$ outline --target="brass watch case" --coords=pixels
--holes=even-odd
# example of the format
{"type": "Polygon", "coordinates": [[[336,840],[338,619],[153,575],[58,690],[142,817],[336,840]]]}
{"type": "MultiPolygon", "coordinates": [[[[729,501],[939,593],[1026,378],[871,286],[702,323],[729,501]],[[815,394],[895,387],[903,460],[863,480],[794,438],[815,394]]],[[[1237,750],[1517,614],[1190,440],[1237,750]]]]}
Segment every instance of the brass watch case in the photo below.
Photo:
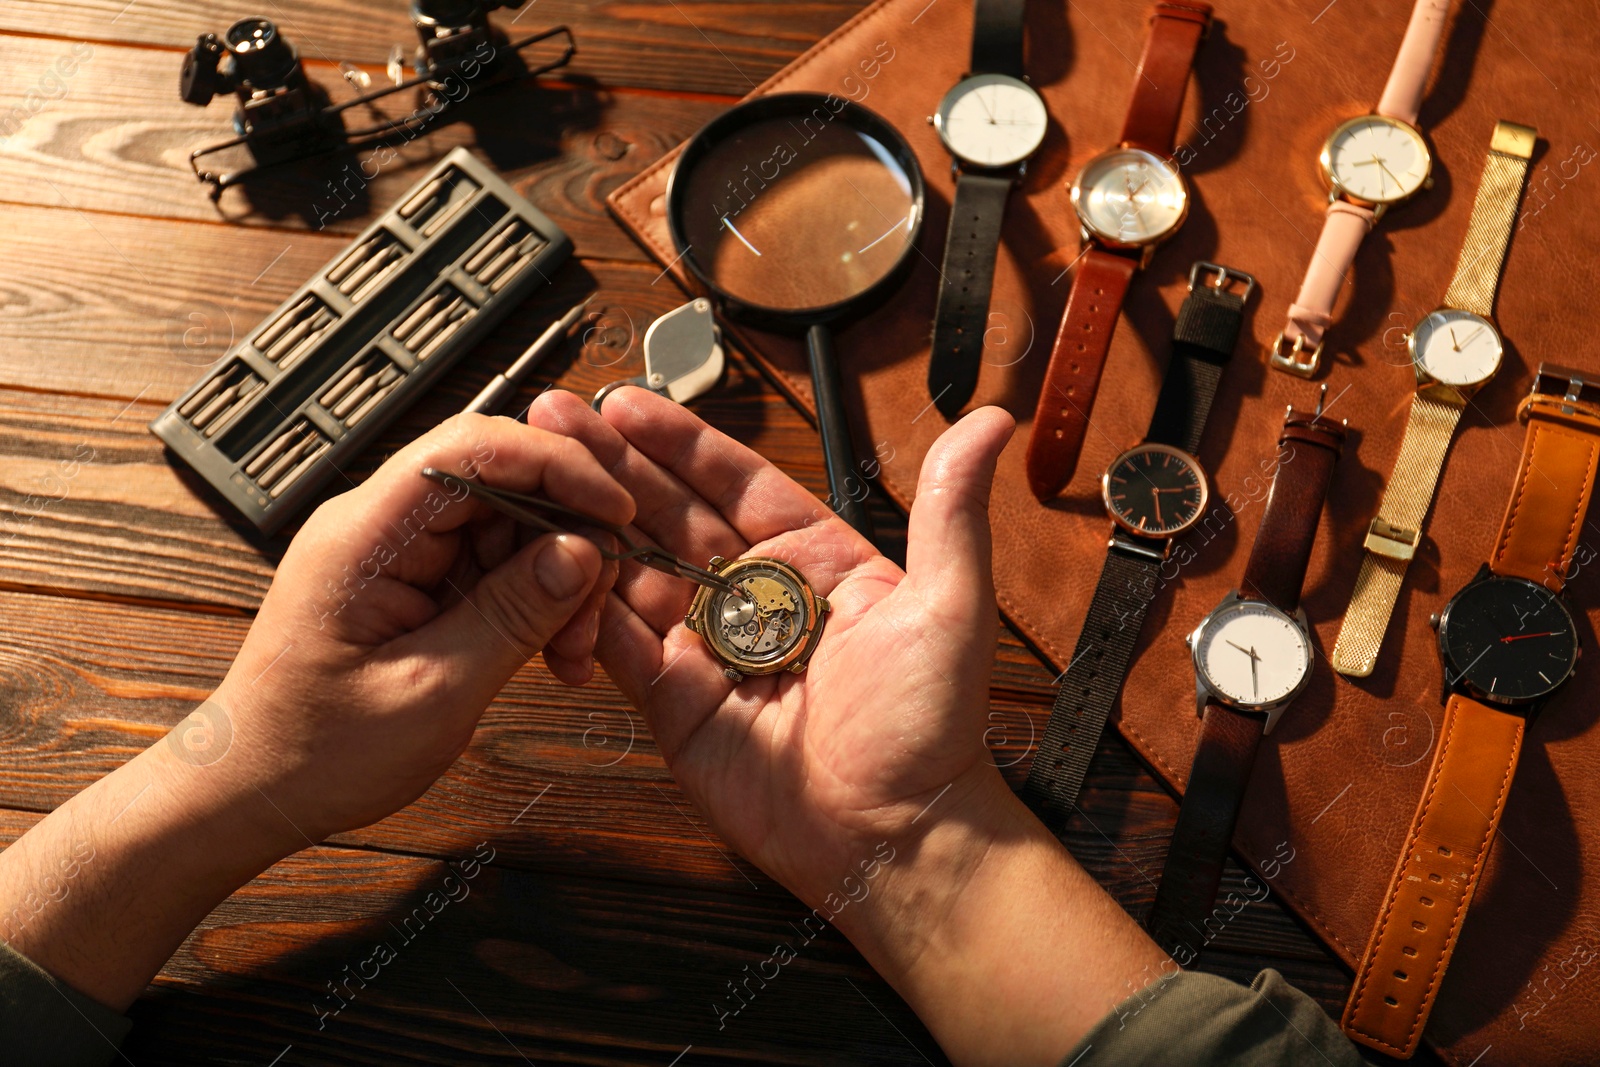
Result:
{"type": "Polygon", "coordinates": [[[1342,197],[1354,203],[1373,207],[1376,215],[1381,215],[1387,208],[1407,200],[1432,186],[1433,157],[1425,139],[1417,128],[1394,118],[1373,114],[1365,114],[1345,120],[1335,127],[1324,141],[1319,154],[1319,166],[1323,179],[1330,191],[1330,200],[1342,197]],[[1416,140],[1426,164],[1424,177],[1416,189],[1390,198],[1374,200],[1359,196],[1349,191],[1337,177],[1332,166],[1332,147],[1345,131],[1357,125],[1375,121],[1391,125],[1404,131],[1416,140]]]}
{"type": "Polygon", "coordinates": [[[736,585],[753,577],[776,574],[780,584],[790,585],[800,596],[799,636],[789,648],[774,656],[752,656],[722,643],[715,616],[729,595],[706,587],[699,589],[684,620],[686,626],[701,636],[712,655],[724,664],[724,672],[731,680],[739,681],[746,677],[769,675],[787,671],[798,675],[804,671],[820,640],[826,615],[831,609],[827,599],[817,595],[801,573],[783,561],[765,557],[748,557],[731,562],[717,555],[709,561],[709,569],[736,585]]]}

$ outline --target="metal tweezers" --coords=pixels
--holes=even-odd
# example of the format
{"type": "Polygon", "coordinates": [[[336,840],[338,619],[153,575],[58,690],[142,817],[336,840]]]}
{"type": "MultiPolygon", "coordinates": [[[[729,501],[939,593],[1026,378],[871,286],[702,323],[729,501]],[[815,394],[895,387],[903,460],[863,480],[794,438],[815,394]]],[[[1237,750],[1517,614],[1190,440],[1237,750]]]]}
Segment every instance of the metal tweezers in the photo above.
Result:
{"type": "Polygon", "coordinates": [[[494,488],[428,467],[422,470],[423,476],[450,487],[462,485],[469,495],[478,498],[496,510],[522,523],[553,533],[571,532],[538,512],[553,514],[610,533],[624,547],[622,552],[614,552],[603,546],[596,545],[604,559],[616,561],[629,561],[689,580],[744,601],[751,599],[742,589],[714,572],[695,566],[655,545],[635,545],[622,528],[552,501],[494,488]]]}

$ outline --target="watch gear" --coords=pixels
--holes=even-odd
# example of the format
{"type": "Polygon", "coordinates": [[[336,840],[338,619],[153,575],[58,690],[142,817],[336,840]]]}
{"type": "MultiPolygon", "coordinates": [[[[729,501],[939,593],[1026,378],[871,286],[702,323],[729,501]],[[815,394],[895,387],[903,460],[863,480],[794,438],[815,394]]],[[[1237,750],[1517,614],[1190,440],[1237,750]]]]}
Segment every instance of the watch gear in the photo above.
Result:
{"type": "Polygon", "coordinates": [[[749,557],[731,562],[714,556],[708,566],[739,594],[702,586],[685,617],[685,625],[703,638],[712,654],[724,664],[724,673],[733,680],[787,671],[797,674],[803,672],[820,639],[825,615],[831,609],[826,599],[816,595],[801,574],[790,565],[767,557],[749,557]]]}

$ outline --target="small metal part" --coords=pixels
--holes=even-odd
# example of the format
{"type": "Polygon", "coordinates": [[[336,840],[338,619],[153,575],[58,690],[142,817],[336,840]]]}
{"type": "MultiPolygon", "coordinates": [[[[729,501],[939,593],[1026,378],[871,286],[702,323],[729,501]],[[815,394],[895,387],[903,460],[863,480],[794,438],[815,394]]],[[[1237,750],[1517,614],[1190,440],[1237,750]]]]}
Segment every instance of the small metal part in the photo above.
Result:
{"type": "Polygon", "coordinates": [[[398,340],[405,341],[408,335],[412,331],[446,299],[448,295],[448,291],[437,293],[422,303],[391,331],[392,335],[398,340]]]}
{"type": "Polygon", "coordinates": [[[643,341],[645,372],[643,376],[612,383],[602,388],[594,397],[593,406],[598,412],[609,393],[629,385],[649,389],[681,404],[698,398],[719,384],[726,372],[726,355],[710,301],[701,297],[659,317],[647,330],[643,341]]]}

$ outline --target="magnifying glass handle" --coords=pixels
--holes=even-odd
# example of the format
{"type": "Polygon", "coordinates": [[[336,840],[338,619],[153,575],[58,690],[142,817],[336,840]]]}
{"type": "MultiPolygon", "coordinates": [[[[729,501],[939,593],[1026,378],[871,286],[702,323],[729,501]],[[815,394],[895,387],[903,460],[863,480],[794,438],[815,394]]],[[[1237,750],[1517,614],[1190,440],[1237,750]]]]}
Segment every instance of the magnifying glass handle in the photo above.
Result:
{"type": "Polygon", "coordinates": [[[867,483],[855,473],[855,455],[842,395],[842,384],[831,333],[827,325],[812,325],[807,333],[806,342],[818,415],[818,422],[831,499],[836,511],[846,522],[870,541],[874,536],[865,503],[867,483]]]}

